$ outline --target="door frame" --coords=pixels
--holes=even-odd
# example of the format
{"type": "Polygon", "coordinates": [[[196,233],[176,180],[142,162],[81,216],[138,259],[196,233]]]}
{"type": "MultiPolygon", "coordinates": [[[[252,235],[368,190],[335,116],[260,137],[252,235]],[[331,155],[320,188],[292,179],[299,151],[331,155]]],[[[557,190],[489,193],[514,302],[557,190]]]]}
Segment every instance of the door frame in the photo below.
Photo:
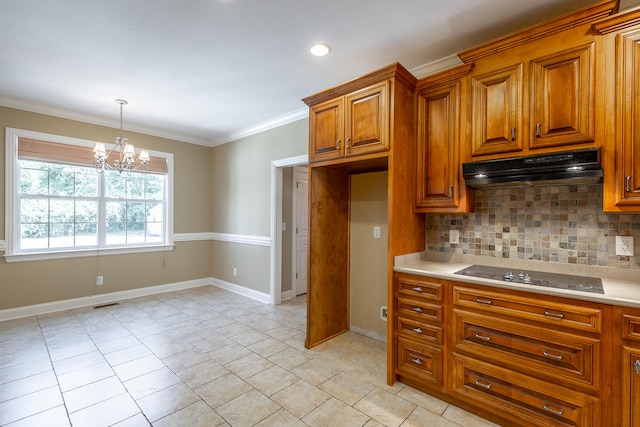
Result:
{"type": "Polygon", "coordinates": [[[270,259],[270,305],[279,305],[282,301],[282,204],[283,196],[282,192],[283,184],[283,168],[308,164],[308,154],[301,155],[275,160],[271,162],[271,236],[270,259]]]}

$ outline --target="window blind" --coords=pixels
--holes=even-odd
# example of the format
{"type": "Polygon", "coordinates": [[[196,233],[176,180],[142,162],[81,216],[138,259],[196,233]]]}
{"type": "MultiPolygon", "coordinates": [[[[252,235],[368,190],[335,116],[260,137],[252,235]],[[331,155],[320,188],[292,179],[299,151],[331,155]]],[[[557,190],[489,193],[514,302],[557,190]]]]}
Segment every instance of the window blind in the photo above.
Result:
{"type": "MultiPolygon", "coordinates": [[[[94,155],[93,148],[38,140],[28,138],[18,137],[18,159],[25,160],[37,160],[58,163],[72,164],[88,166],[94,166],[94,155]]],[[[164,174],[168,173],[168,168],[165,158],[151,156],[148,166],[151,173],[164,174]]],[[[147,170],[143,168],[136,172],[141,172],[147,170]]],[[[112,156],[117,155],[114,152],[112,156]]]]}

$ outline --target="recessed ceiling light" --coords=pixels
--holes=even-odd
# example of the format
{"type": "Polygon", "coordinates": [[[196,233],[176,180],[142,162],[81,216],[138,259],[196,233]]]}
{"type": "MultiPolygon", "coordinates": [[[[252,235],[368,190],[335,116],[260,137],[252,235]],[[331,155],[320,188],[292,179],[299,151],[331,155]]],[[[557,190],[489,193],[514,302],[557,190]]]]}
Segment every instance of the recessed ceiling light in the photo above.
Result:
{"type": "Polygon", "coordinates": [[[327,44],[323,43],[317,43],[311,47],[310,51],[313,55],[318,56],[324,56],[331,52],[331,47],[327,44]]]}

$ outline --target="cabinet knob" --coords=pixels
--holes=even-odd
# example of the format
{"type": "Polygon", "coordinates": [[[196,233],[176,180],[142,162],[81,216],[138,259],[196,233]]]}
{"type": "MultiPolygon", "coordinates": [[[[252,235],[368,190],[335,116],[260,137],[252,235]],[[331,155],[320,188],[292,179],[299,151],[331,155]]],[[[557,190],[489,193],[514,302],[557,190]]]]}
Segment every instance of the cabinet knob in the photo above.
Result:
{"type": "Polygon", "coordinates": [[[563,415],[564,411],[560,409],[561,410],[558,410],[551,408],[545,403],[543,405],[543,409],[548,412],[552,413],[559,416],[563,415]]]}
{"type": "Polygon", "coordinates": [[[486,389],[490,389],[492,386],[492,384],[491,383],[487,383],[483,382],[478,379],[476,379],[475,382],[476,385],[486,389]]]}
{"type": "Polygon", "coordinates": [[[626,192],[630,192],[631,190],[631,183],[630,185],[631,176],[626,176],[625,179],[625,190],[626,192]]]}
{"type": "Polygon", "coordinates": [[[491,336],[485,336],[478,333],[476,333],[475,336],[478,339],[485,341],[491,341],[491,336]]]}
{"type": "Polygon", "coordinates": [[[350,148],[350,143],[351,139],[349,137],[347,138],[346,139],[346,147],[347,149],[350,148]]]}
{"type": "Polygon", "coordinates": [[[336,149],[339,150],[340,150],[341,145],[341,141],[339,138],[336,143],[336,149]]]}
{"type": "Polygon", "coordinates": [[[563,359],[563,355],[558,355],[550,353],[546,352],[548,351],[543,350],[543,355],[546,357],[552,358],[557,360],[561,360],[563,359]]]}
{"type": "Polygon", "coordinates": [[[515,141],[516,139],[516,128],[514,127],[512,128],[511,129],[511,141],[515,141]]]}
{"type": "Polygon", "coordinates": [[[545,316],[553,317],[562,319],[563,318],[565,317],[563,313],[557,313],[551,312],[547,310],[545,310],[544,313],[545,316]]]}

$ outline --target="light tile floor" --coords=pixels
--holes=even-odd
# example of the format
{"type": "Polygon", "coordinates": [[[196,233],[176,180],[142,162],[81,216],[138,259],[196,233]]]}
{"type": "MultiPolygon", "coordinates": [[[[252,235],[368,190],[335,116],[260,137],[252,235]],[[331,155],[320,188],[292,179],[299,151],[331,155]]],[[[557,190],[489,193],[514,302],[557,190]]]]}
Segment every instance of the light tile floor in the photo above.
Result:
{"type": "Polygon", "coordinates": [[[0,323],[0,425],[16,427],[35,426],[57,427],[144,426],[164,427],[173,426],[404,426],[470,426],[485,427],[494,425],[471,414],[400,383],[386,385],[386,346],[381,342],[350,332],[309,350],[304,348],[306,298],[302,296],[274,307],[210,286],[122,301],[117,305],[96,309],[90,307],[0,323]]]}

